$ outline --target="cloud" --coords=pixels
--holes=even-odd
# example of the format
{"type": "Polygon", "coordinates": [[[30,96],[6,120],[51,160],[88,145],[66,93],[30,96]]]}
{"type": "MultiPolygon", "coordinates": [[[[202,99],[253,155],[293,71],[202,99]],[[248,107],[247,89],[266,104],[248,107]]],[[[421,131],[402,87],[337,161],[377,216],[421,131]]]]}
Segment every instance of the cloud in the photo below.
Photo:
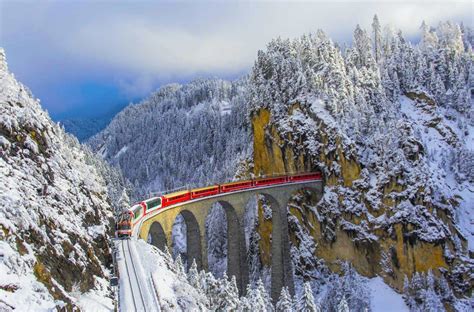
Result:
{"type": "Polygon", "coordinates": [[[129,14],[122,12],[113,12],[104,18],[97,18],[73,30],[63,43],[63,48],[71,55],[118,69],[146,75],[158,75],[165,78],[187,77],[202,73],[212,73],[235,72],[250,68],[255,58],[256,51],[263,48],[270,39],[278,36],[295,37],[318,28],[324,29],[339,40],[350,40],[352,30],[357,23],[370,28],[371,18],[376,12],[383,23],[390,23],[400,28],[409,35],[416,34],[422,20],[436,24],[439,20],[466,16],[470,4],[455,2],[450,3],[400,2],[376,3],[352,2],[318,3],[280,3],[234,4],[227,6],[217,3],[202,3],[187,10],[180,4],[171,7],[167,4],[167,10],[160,11],[159,6],[150,12],[141,10],[129,14]]]}
{"type": "MultiPolygon", "coordinates": [[[[308,2],[202,2],[108,2],[87,1],[75,2],[4,2],[0,1],[0,32],[1,42],[6,48],[11,67],[36,92],[54,92],[53,88],[67,82],[74,84],[80,81],[89,80],[114,82],[122,91],[125,97],[144,96],[159,84],[177,81],[186,81],[198,76],[232,77],[249,71],[259,50],[264,48],[271,39],[279,36],[293,38],[321,28],[336,41],[350,42],[355,24],[369,29],[374,14],[378,14],[381,24],[391,24],[412,38],[417,36],[422,19],[432,25],[448,19],[472,24],[473,3],[469,2],[382,1],[362,2],[358,1],[308,2]]],[[[61,105],[60,100],[51,96],[56,101],[61,105]]]]}

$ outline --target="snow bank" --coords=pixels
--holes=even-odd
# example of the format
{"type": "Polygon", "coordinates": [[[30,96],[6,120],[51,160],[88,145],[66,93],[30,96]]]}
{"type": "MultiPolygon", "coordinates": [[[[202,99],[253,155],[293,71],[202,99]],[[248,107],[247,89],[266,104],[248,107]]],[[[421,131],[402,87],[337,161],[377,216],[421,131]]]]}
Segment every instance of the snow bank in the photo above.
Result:
{"type": "Polygon", "coordinates": [[[406,305],[401,295],[395,292],[394,290],[384,283],[382,277],[376,277],[368,280],[368,285],[371,291],[372,299],[372,308],[374,312],[398,312],[409,311],[409,309],[406,305]]]}
{"type": "Polygon", "coordinates": [[[205,309],[206,301],[206,297],[200,293],[188,283],[185,275],[181,275],[174,271],[173,262],[162,252],[158,249],[142,240],[134,240],[136,252],[139,257],[145,275],[151,275],[156,287],[162,311],[193,311],[205,309]]]}

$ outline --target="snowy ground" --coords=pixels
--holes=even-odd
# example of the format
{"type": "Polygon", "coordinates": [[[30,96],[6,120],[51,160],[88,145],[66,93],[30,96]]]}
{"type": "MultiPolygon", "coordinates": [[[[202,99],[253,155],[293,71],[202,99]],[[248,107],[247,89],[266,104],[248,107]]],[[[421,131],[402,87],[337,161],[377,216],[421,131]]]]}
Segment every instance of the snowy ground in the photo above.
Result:
{"type": "MultiPolygon", "coordinates": [[[[133,291],[137,292],[141,291],[143,295],[147,311],[190,311],[201,310],[205,305],[206,298],[200,294],[191,286],[187,283],[186,276],[173,271],[173,265],[163,253],[151,245],[142,240],[133,239],[127,240],[120,240],[116,241],[116,246],[119,251],[117,258],[120,275],[120,311],[130,311],[134,310],[130,288],[129,279],[135,279],[135,276],[129,277],[127,273],[124,260],[126,259],[121,245],[129,242],[130,254],[133,258],[138,278],[139,286],[132,285],[133,291]]],[[[135,295],[136,301],[140,299],[135,295]]],[[[127,252],[127,246],[124,251],[127,252]]]]}
{"type": "Polygon", "coordinates": [[[384,280],[380,277],[376,277],[369,280],[368,285],[371,291],[372,299],[372,307],[374,312],[396,312],[409,311],[409,309],[406,305],[401,295],[397,293],[382,281],[384,280]]]}
{"type": "MultiPolygon", "coordinates": [[[[453,166],[449,164],[450,156],[446,152],[452,150],[456,151],[467,150],[472,150],[474,147],[473,143],[474,130],[472,126],[468,126],[468,135],[454,122],[445,117],[441,109],[437,110],[420,107],[413,101],[406,97],[402,97],[400,101],[402,112],[408,117],[419,137],[423,143],[430,161],[430,170],[432,173],[432,178],[436,180],[441,193],[453,197],[457,197],[459,201],[459,207],[456,212],[456,221],[468,242],[469,249],[474,251],[474,186],[467,181],[459,183],[455,176],[453,166]],[[436,120],[435,126],[428,127],[427,124],[434,120],[436,120]],[[449,144],[449,140],[456,142],[455,148],[449,144]]],[[[452,114],[456,114],[454,120],[465,121],[462,115],[456,113],[450,112],[452,114]]]]}

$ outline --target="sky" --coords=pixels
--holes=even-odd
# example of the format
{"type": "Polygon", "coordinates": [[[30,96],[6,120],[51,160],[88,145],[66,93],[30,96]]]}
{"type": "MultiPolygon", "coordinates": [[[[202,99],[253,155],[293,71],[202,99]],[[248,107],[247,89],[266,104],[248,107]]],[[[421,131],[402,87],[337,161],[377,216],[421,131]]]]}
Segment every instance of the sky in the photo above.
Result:
{"type": "Polygon", "coordinates": [[[139,101],[164,84],[174,82],[185,83],[196,78],[209,77],[235,79],[249,72],[259,50],[264,49],[267,43],[274,37],[294,38],[321,28],[336,42],[351,42],[353,29],[358,24],[369,30],[374,13],[378,15],[380,22],[384,25],[389,24],[401,29],[405,35],[416,40],[423,19],[430,25],[437,25],[440,21],[453,20],[473,27],[474,9],[471,1],[308,1],[256,1],[252,2],[234,1],[110,1],[10,1],[0,0],[0,46],[5,49],[9,68],[21,82],[28,87],[54,119],[78,117],[90,118],[108,114],[131,102],[139,101]]]}

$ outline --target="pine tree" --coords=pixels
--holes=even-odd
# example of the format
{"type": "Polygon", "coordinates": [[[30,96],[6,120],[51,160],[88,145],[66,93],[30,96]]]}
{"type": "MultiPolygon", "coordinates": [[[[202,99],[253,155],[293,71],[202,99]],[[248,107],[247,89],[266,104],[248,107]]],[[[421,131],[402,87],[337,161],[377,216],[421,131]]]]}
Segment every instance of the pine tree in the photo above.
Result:
{"type": "Polygon", "coordinates": [[[226,273],[224,272],[223,278],[218,280],[218,289],[217,296],[215,302],[215,308],[219,311],[235,311],[240,303],[238,292],[236,284],[235,277],[229,282],[226,273]]]}
{"type": "Polygon", "coordinates": [[[267,292],[261,279],[260,278],[257,282],[256,287],[266,307],[266,311],[269,312],[274,310],[272,302],[272,300],[267,292]]]}
{"type": "Polygon", "coordinates": [[[122,191],[121,196],[118,203],[120,211],[122,211],[127,210],[130,206],[130,201],[129,197],[125,188],[122,191]]]}
{"type": "Polygon", "coordinates": [[[283,287],[285,288],[282,288],[279,300],[276,305],[275,310],[277,312],[291,312],[293,311],[294,303],[292,298],[289,292],[287,287],[283,287]]]}
{"type": "Polygon", "coordinates": [[[344,295],[343,297],[339,304],[337,308],[337,312],[348,312],[350,311],[347,300],[346,299],[344,295]]]}
{"type": "Polygon", "coordinates": [[[188,272],[188,280],[191,286],[196,287],[194,288],[198,289],[200,288],[199,277],[199,273],[197,269],[197,265],[195,260],[194,258],[191,266],[188,272]]]}
{"type": "Polygon", "coordinates": [[[206,292],[208,287],[207,286],[206,272],[203,270],[202,269],[199,273],[198,279],[199,283],[199,287],[205,294],[206,292]]]}
{"type": "Polygon", "coordinates": [[[165,247],[164,254],[167,261],[172,261],[172,257],[169,249],[167,245],[165,247]]]}
{"type": "Polygon", "coordinates": [[[377,63],[381,61],[382,55],[382,40],[381,27],[379,21],[378,16],[375,14],[373,18],[372,29],[373,36],[374,50],[375,59],[377,63]]]}
{"type": "Polygon", "coordinates": [[[264,287],[263,283],[260,278],[257,282],[256,287],[252,289],[249,284],[247,288],[247,301],[250,306],[252,311],[265,311],[269,312],[274,311],[273,305],[269,296],[264,287]]]}
{"type": "Polygon", "coordinates": [[[180,255],[178,255],[175,261],[175,270],[177,274],[178,278],[182,279],[186,279],[186,275],[183,263],[180,255]]]}
{"type": "Polygon", "coordinates": [[[298,311],[313,312],[319,312],[320,310],[319,308],[314,301],[311,285],[309,282],[305,282],[304,285],[303,291],[300,298],[299,297],[296,307],[297,312],[298,311]]]}
{"type": "Polygon", "coordinates": [[[206,288],[204,289],[206,295],[209,300],[209,309],[214,310],[218,307],[219,299],[219,287],[220,287],[219,283],[215,278],[211,272],[207,272],[204,276],[205,284],[206,288]]]}
{"type": "Polygon", "coordinates": [[[454,297],[452,290],[445,277],[443,275],[438,279],[437,288],[437,293],[439,293],[441,300],[447,302],[452,302],[454,297]]]}

